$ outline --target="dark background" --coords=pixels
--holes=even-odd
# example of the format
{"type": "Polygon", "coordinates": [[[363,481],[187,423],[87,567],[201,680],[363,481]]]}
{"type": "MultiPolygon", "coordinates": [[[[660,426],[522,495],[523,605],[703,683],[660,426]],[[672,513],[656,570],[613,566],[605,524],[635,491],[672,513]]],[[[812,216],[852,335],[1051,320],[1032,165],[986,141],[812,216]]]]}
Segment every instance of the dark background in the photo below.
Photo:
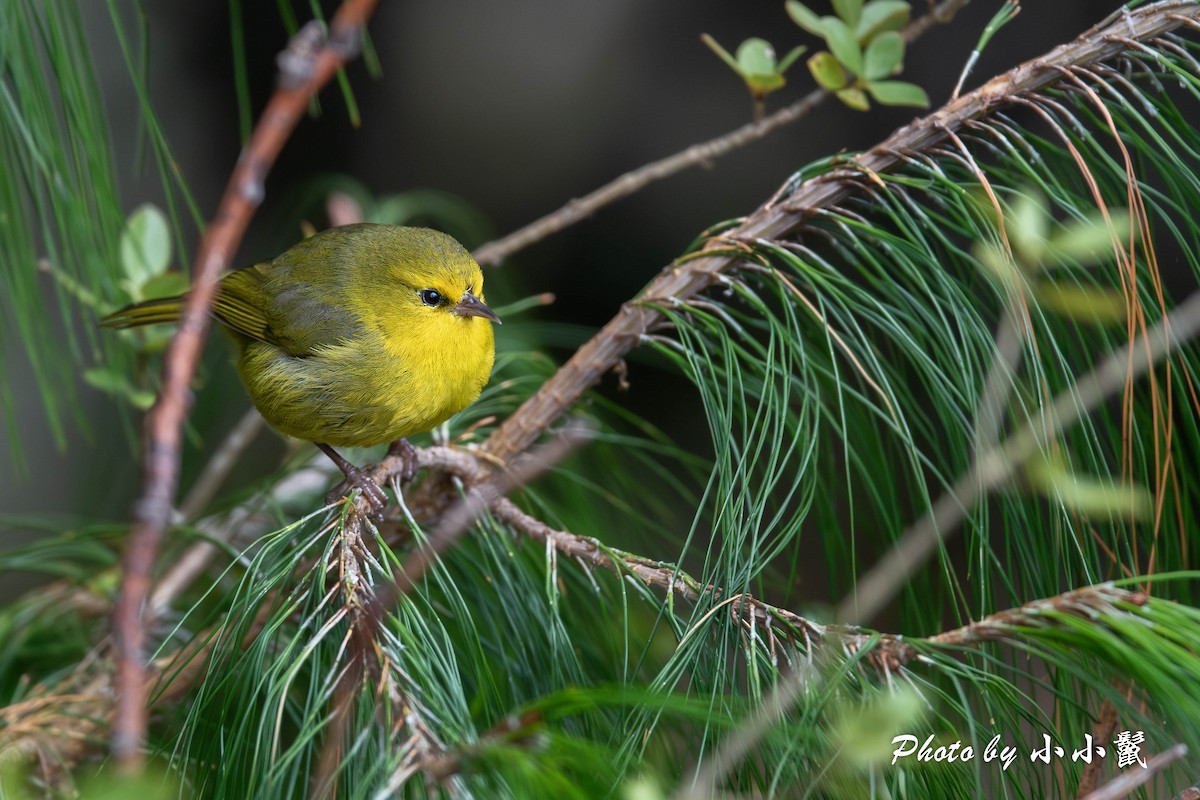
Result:
{"type": "MultiPolygon", "coordinates": [[[[267,196],[241,249],[238,264],[270,257],[299,237],[291,203],[315,173],[345,173],[380,194],[430,187],[454,193],[476,207],[500,236],[629,170],[730,130],[750,120],[750,101],[740,80],[699,41],[704,31],[732,51],[748,35],[766,38],[781,52],[817,41],[789,21],[781,0],[664,2],[617,0],[599,3],[388,2],[384,0],[369,28],[384,74],[375,81],[360,61],[349,69],[363,124],[353,129],[337,89],[325,90],[322,116],[303,121],[267,182],[267,196]]],[[[753,211],[798,167],[838,151],[866,149],[919,112],[882,106],[859,114],[830,101],[809,118],[712,164],[666,180],[513,257],[487,278],[492,303],[546,290],[558,296],[542,318],[599,326],[708,225],[753,211]]],[[[151,91],[176,159],[206,216],[212,213],[241,146],[227,3],[146,2],[150,30],[151,91]]],[[[112,400],[84,387],[89,424],[74,427],[66,450],[55,449],[17,342],[6,343],[5,368],[16,389],[25,467],[0,458],[0,512],[104,515],[124,519],[137,481],[128,428],[110,424],[118,413],[112,400]],[[68,492],[63,487],[97,485],[95,490],[68,492]]],[[[164,198],[156,172],[136,166],[139,107],[103,3],[84,1],[94,60],[104,90],[126,210],[164,198]]],[[[992,41],[966,88],[1075,37],[1119,5],[1108,0],[1027,1],[1021,15],[992,41]]],[[[935,108],[945,101],[985,22],[1002,4],[975,0],[948,26],[936,27],[909,50],[904,78],[926,87],[935,108]]],[[[706,432],[682,382],[635,363],[625,402],[678,438],[706,432]]],[[[287,39],[274,2],[242,3],[252,105],[256,114],[273,88],[275,56],[287,39]]],[[[768,99],[768,112],[795,100],[813,88],[802,60],[789,71],[790,85],[768,99]]],[[[216,400],[214,431],[224,431],[249,405],[242,395],[231,393],[216,400]]],[[[282,447],[264,435],[261,447],[278,454],[282,447]]],[[[307,20],[307,3],[296,3],[297,16],[307,20]]],[[[816,11],[828,14],[827,0],[814,0],[816,11]]]]}

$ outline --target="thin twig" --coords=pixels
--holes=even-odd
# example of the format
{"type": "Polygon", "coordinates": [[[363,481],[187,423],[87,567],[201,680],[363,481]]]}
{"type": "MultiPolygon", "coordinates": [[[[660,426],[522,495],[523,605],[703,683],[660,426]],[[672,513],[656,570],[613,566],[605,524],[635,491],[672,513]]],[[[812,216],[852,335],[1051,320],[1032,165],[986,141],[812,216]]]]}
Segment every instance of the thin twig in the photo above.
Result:
{"type": "Polygon", "coordinates": [[[959,649],[1011,637],[1015,628],[1041,625],[1048,611],[1090,619],[1120,603],[1143,606],[1150,598],[1145,593],[1121,589],[1108,584],[1089,586],[1029,602],[1022,606],[1000,611],[964,626],[921,639],[892,634],[875,635],[856,626],[824,625],[786,609],[771,605],[744,593],[725,598],[722,587],[702,583],[677,567],[604,547],[597,539],[553,528],[522,510],[506,498],[499,498],[490,506],[494,516],[534,540],[548,544],[586,569],[603,568],[619,576],[631,574],[648,586],[657,588],[691,603],[699,602],[703,595],[730,603],[730,615],[743,622],[770,630],[773,626],[791,640],[800,639],[806,645],[833,636],[848,652],[857,652],[876,639],[868,660],[882,670],[896,670],[918,655],[913,642],[923,642],[939,647],[959,649]]]}
{"type": "Polygon", "coordinates": [[[598,539],[556,529],[520,509],[516,504],[505,498],[500,498],[491,504],[491,510],[497,519],[528,535],[531,539],[551,546],[586,569],[603,568],[617,575],[632,575],[646,585],[671,593],[690,603],[698,603],[706,593],[713,598],[731,602],[730,614],[751,625],[780,626],[789,638],[797,636],[807,641],[823,637],[827,631],[826,627],[791,611],[764,602],[745,593],[725,597],[723,588],[702,583],[674,565],[655,562],[640,556],[605,547],[598,539]]]}
{"type": "MultiPolygon", "coordinates": [[[[681,788],[672,796],[677,800],[701,800],[712,797],[717,788],[717,783],[732,771],[750,751],[792,707],[803,692],[815,678],[815,674],[807,664],[780,682],[776,683],[767,697],[744,723],[718,747],[711,756],[698,762],[693,769],[691,778],[681,782],[681,788]]],[[[805,793],[798,787],[793,787],[799,796],[805,793]]]]}
{"type": "Polygon", "coordinates": [[[117,658],[116,709],[111,742],[112,753],[125,772],[139,772],[143,762],[142,747],[147,731],[146,629],[151,621],[142,617],[160,541],[171,519],[180,463],[182,425],[190,407],[189,386],[210,322],[208,314],[219,275],[230,266],[231,259],[264,192],[264,178],[313,97],[358,48],[363,28],[379,0],[345,0],[333,17],[327,42],[313,22],[299,33],[280,57],[280,80],[232,174],[213,221],[205,231],[198,251],[193,286],[184,300],[178,328],[165,353],[162,391],[146,419],[143,459],[143,488],[134,513],[135,519],[124,554],[121,588],[112,623],[117,658]]]}
{"type": "Polygon", "coordinates": [[[1016,385],[1015,377],[1019,368],[1025,339],[1024,335],[1026,318],[1025,313],[1017,309],[1021,301],[1015,293],[1007,296],[994,338],[994,357],[980,394],[980,400],[974,417],[975,441],[974,453],[987,452],[993,448],[1003,427],[1005,410],[1012,392],[1016,385]]]}
{"type": "Polygon", "coordinates": [[[702,143],[695,144],[682,151],[627,172],[583,197],[573,199],[557,210],[501,238],[477,248],[472,255],[482,265],[497,265],[513,254],[592,215],[602,207],[635,193],[652,183],[693,167],[710,164],[716,159],[736,149],[762,139],[779,129],[803,118],[831,95],[826,89],[815,89],[798,101],[757,122],[750,122],[729,133],[702,143]]]}
{"type": "MultiPolygon", "coordinates": [[[[826,174],[812,178],[793,190],[785,186],[783,201],[767,203],[688,261],[667,267],[638,298],[625,304],[615,317],[577,351],[546,383],[491,434],[484,448],[502,461],[525,450],[664,319],[659,305],[684,303],[712,285],[724,273],[740,269],[742,256],[729,252],[729,240],[748,242],[777,241],[801,228],[814,212],[836,205],[858,189],[842,175],[826,174]]],[[[907,163],[910,153],[925,151],[947,138],[949,133],[1004,106],[1023,95],[1034,93],[1063,79],[1058,65],[1092,64],[1114,58],[1127,50],[1130,41],[1151,39],[1200,18],[1200,3],[1170,3],[1142,7],[1126,14],[1109,28],[1094,28],[1070,44],[1063,45],[992,80],[932,114],[903,127],[878,146],[856,157],[850,165],[865,176],[885,172],[907,163]]]]}
{"type": "Polygon", "coordinates": [[[202,520],[195,526],[208,537],[191,546],[178,558],[174,560],[155,585],[149,597],[149,616],[154,617],[161,613],[202,574],[210,562],[222,550],[218,543],[230,543],[237,539],[247,541],[278,528],[278,518],[264,510],[285,506],[297,498],[309,499],[323,495],[336,468],[324,455],[318,454],[305,467],[292,473],[272,486],[265,496],[257,495],[224,514],[202,520]]]}
{"type": "MultiPolygon", "coordinates": [[[[499,239],[479,247],[473,254],[481,265],[497,265],[516,252],[590,216],[602,207],[635,193],[652,183],[693,167],[709,165],[718,158],[732,151],[762,139],[779,129],[802,119],[832,95],[827,89],[815,89],[803,98],[764,118],[746,124],[724,135],[691,146],[682,151],[627,172],[581,198],[572,199],[562,207],[499,239]]],[[[922,35],[934,24],[947,22],[971,0],[945,0],[936,7],[905,28],[900,34],[910,44],[922,35]]]]}
{"type": "Polygon", "coordinates": [[[254,440],[264,427],[265,421],[257,409],[252,407],[243,416],[226,437],[207,463],[180,506],[180,515],[185,519],[191,519],[204,509],[217,492],[229,473],[236,465],[242,453],[254,440]]]}
{"type": "Polygon", "coordinates": [[[1028,422],[1001,444],[978,455],[971,469],[932,504],[928,512],[898,539],[889,552],[856,582],[854,589],[838,606],[837,619],[870,621],[927,561],[939,546],[949,539],[983,496],[1008,482],[1028,459],[1036,454],[1044,444],[1188,342],[1200,335],[1200,292],[1195,292],[1183,303],[1138,338],[1116,350],[1092,370],[1077,380],[1073,387],[1057,395],[1043,416],[1028,422]]]}
{"type": "Polygon", "coordinates": [[[1132,769],[1119,775],[1109,782],[1086,796],[1083,800],[1121,800],[1149,781],[1173,763],[1185,757],[1189,749],[1185,744],[1179,743],[1147,760],[1144,769],[1132,769]]]}

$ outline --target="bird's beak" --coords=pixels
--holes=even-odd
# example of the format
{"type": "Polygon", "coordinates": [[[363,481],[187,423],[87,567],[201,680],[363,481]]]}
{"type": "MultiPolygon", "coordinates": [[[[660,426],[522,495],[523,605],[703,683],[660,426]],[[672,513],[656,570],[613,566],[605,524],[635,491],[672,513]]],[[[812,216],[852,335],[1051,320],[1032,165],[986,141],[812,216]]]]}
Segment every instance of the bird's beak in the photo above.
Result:
{"type": "Polygon", "coordinates": [[[468,291],[463,294],[459,302],[452,310],[457,315],[463,317],[481,317],[501,325],[499,317],[483,302],[468,291]]]}

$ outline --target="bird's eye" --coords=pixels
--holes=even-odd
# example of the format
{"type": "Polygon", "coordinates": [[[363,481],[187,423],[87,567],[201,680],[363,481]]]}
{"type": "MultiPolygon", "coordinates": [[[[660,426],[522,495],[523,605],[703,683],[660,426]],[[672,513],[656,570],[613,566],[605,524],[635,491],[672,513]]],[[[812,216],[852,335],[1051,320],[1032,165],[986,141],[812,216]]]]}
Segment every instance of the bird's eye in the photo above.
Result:
{"type": "Polygon", "coordinates": [[[437,307],[442,301],[442,297],[440,293],[433,289],[426,289],[419,292],[419,295],[422,301],[427,305],[437,307]]]}

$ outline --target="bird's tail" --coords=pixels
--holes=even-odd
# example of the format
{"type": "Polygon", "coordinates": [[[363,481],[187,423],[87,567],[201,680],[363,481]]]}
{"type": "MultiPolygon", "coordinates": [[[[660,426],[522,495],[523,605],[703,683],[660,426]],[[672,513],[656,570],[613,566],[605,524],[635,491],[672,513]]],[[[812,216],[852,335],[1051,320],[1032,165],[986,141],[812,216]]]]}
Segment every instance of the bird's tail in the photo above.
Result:
{"type": "Polygon", "coordinates": [[[102,318],[99,323],[102,327],[122,329],[160,323],[175,322],[179,320],[182,304],[182,296],[154,299],[128,306],[102,318]]]}

